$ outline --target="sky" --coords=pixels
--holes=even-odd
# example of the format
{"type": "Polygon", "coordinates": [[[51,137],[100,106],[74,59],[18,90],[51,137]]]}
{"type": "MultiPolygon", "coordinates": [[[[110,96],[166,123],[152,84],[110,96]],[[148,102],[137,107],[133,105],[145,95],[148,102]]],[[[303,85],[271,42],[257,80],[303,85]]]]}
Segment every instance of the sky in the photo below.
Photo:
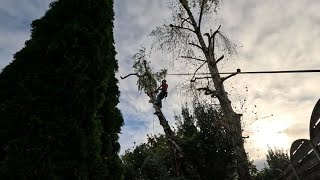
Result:
{"type": "MultiPolygon", "coordinates": [[[[221,31],[238,46],[236,55],[227,58],[219,66],[221,72],[234,71],[238,68],[244,71],[285,70],[308,69],[320,69],[320,61],[318,57],[320,30],[320,15],[317,11],[320,7],[320,0],[291,0],[289,4],[287,0],[246,0],[238,1],[224,0],[221,4],[218,14],[212,14],[212,18],[206,20],[204,26],[214,30],[221,24],[221,31]]],[[[289,151],[292,141],[301,138],[309,138],[309,123],[312,110],[319,98],[320,86],[320,74],[314,73],[306,73],[304,74],[272,74],[238,75],[225,82],[226,89],[236,111],[244,114],[242,121],[245,123],[244,135],[248,135],[245,146],[250,157],[259,168],[263,167],[268,147],[277,147],[289,151]]],[[[131,77],[121,81],[119,77],[132,72],[132,57],[143,45],[149,51],[154,39],[148,36],[153,29],[171,20],[171,12],[165,0],[116,0],[114,6],[115,10],[114,33],[119,69],[117,76],[121,93],[119,107],[123,115],[125,123],[120,134],[121,154],[127,149],[141,143],[146,142],[147,134],[153,135],[163,132],[157,118],[153,113],[152,105],[148,103],[148,97],[143,93],[139,92],[136,83],[136,77],[131,77]]],[[[0,70],[13,60],[13,54],[24,46],[24,42],[30,38],[30,24],[33,20],[43,16],[51,0],[0,0],[0,70]]],[[[184,92],[191,78],[187,76],[168,76],[169,92],[168,98],[164,101],[162,110],[170,125],[174,126],[174,115],[179,114],[188,97],[184,92]]],[[[193,72],[195,68],[181,61],[172,59],[172,54],[153,50],[148,57],[155,70],[167,68],[169,73],[193,72]]]]}

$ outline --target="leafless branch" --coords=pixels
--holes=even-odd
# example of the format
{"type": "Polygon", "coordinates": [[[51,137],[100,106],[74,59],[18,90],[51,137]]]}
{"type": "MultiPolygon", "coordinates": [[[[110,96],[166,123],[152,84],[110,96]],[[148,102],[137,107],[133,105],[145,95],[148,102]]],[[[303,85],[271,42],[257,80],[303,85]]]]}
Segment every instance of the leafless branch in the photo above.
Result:
{"type": "Polygon", "coordinates": [[[201,24],[203,13],[205,2],[205,0],[202,0],[200,12],[200,14],[198,22],[199,30],[201,28],[201,24]]]}
{"type": "MultiPolygon", "coordinates": [[[[206,61],[202,63],[195,71],[191,79],[193,79],[195,76],[198,70],[202,67],[203,67],[204,64],[206,64],[206,61]]],[[[192,80],[191,81],[192,83],[192,80]]]]}
{"type": "Polygon", "coordinates": [[[124,79],[132,75],[134,75],[138,76],[138,73],[131,73],[125,76],[124,77],[120,76],[121,79],[124,79]]]}
{"type": "Polygon", "coordinates": [[[212,38],[214,38],[214,36],[218,33],[220,28],[221,28],[221,25],[219,25],[218,29],[212,34],[212,38]]]}
{"type": "Polygon", "coordinates": [[[224,58],[224,55],[221,56],[221,57],[217,59],[215,63],[216,63],[216,64],[224,58]]]}
{"type": "Polygon", "coordinates": [[[179,56],[182,58],[191,59],[199,61],[205,62],[207,61],[199,58],[198,58],[187,56],[179,56]]]}
{"type": "Polygon", "coordinates": [[[184,27],[171,24],[170,23],[170,27],[175,28],[187,30],[191,31],[191,32],[195,33],[195,31],[189,28],[184,27]]]}
{"type": "Polygon", "coordinates": [[[121,79],[124,79],[130,76],[135,75],[138,77],[142,77],[147,75],[144,75],[146,74],[140,75],[137,73],[131,73],[125,76],[124,77],[120,76],[121,79]]]}
{"type": "MultiPolygon", "coordinates": [[[[215,51],[214,53],[215,47],[215,37],[217,33],[218,33],[220,28],[221,28],[221,25],[219,25],[218,29],[215,31],[214,32],[212,35],[210,41],[211,39],[212,43],[211,49],[214,55],[215,51]]],[[[210,47],[210,44],[209,45],[210,47]]]]}

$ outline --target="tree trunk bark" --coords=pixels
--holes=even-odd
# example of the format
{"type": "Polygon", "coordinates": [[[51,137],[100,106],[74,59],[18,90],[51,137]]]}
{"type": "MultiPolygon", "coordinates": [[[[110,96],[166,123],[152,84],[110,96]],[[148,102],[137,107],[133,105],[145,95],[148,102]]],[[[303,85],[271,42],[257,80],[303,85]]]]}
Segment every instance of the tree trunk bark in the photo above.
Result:
{"type": "Polygon", "coordinates": [[[226,122],[227,127],[226,128],[228,131],[229,136],[233,144],[236,155],[237,161],[237,170],[239,177],[239,179],[244,180],[250,179],[251,178],[249,170],[248,162],[248,158],[246,152],[245,153],[244,142],[242,136],[241,120],[240,119],[241,115],[234,112],[234,111],[231,105],[231,101],[230,101],[226,92],[221,78],[220,75],[217,75],[218,71],[218,69],[216,65],[210,65],[209,63],[209,70],[211,74],[212,80],[213,80],[218,99],[220,103],[221,107],[223,113],[226,118],[227,124],[226,122]]]}
{"type": "MultiPolygon", "coordinates": [[[[160,124],[163,128],[166,136],[167,141],[169,144],[172,150],[176,163],[177,176],[182,176],[182,168],[184,168],[187,174],[185,174],[188,178],[195,179],[200,179],[200,177],[196,170],[194,168],[192,164],[185,158],[181,147],[176,143],[175,139],[174,134],[169,125],[168,122],[162,112],[160,107],[156,105],[153,105],[156,114],[159,120],[160,124]]],[[[152,90],[147,93],[149,95],[150,99],[150,103],[154,103],[155,97],[155,93],[153,93],[152,89],[149,90],[152,90]]]]}
{"type": "MultiPolygon", "coordinates": [[[[176,174],[178,177],[183,175],[182,172],[182,168],[184,168],[186,173],[185,175],[189,178],[197,180],[201,178],[200,177],[196,170],[193,167],[192,163],[189,162],[184,155],[181,147],[176,143],[175,139],[174,134],[169,125],[168,122],[162,112],[160,107],[157,105],[155,105],[156,95],[154,87],[150,86],[147,86],[147,90],[146,94],[149,96],[150,100],[149,102],[153,104],[153,107],[158,118],[161,126],[163,127],[167,141],[172,150],[173,155],[176,162],[176,174]]],[[[145,74],[148,78],[150,74],[146,65],[146,61],[144,61],[144,66],[146,71],[145,74]]]]}
{"type": "MultiPolygon", "coordinates": [[[[201,48],[204,54],[207,61],[208,66],[214,85],[217,95],[218,100],[219,100],[224,117],[226,117],[227,125],[226,129],[231,141],[232,141],[237,160],[237,170],[240,180],[244,180],[251,179],[248,163],[248,158],[244,146],[244,142],[242,138],[242,132],[240,119],[241,115],[237,114],[233,109],[231,105],[231,101],[229,99],[224,87],[222,78],[220,77],[219,72],[217,65],[215,61],[214,46],[210,46],[210,44],[206,45],[201,32],[200,28],[197,23],[191,11],[187,0],[179,0],[179,1],[185,10],[189,17],[193,27],[201,48]]],[[[211,40],[214,41],[214,39],[211,40]]]]}

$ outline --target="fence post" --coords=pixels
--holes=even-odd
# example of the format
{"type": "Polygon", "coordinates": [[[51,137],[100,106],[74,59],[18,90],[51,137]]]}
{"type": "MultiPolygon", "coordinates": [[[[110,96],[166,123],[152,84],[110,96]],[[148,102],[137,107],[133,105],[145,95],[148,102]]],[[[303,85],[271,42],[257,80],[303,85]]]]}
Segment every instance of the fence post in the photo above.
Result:
{"type": "Polygon", "coordinates": [[[290,166],[292,169],[295,175],[298,180],[302,180],[301,179],[297,172],[296,171],[296,170],[292,164],[293,163],[289,162],[290,166]]]}

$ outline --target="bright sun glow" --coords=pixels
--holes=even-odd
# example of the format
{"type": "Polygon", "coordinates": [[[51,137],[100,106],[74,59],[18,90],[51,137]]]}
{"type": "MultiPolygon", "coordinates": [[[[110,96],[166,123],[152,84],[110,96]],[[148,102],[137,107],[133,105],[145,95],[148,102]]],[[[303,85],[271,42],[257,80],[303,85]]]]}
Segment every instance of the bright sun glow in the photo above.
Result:
{"type": "Polygon", "coordinates": [[[252,142],[255,147],[264,151],[268,150],[268,146],[272,148],[275,147],[279,148],[288,149],[290,145],[290,141],[289,138],[285,132],[284,134],[284,130],[287,129],[290,123],[288,122],[292,122],[292,118],[288,117],[281,117],[280,120],[270,120],[258,121],[252,125],[252,129],[253,133],[250,137],[252,142]]]}

